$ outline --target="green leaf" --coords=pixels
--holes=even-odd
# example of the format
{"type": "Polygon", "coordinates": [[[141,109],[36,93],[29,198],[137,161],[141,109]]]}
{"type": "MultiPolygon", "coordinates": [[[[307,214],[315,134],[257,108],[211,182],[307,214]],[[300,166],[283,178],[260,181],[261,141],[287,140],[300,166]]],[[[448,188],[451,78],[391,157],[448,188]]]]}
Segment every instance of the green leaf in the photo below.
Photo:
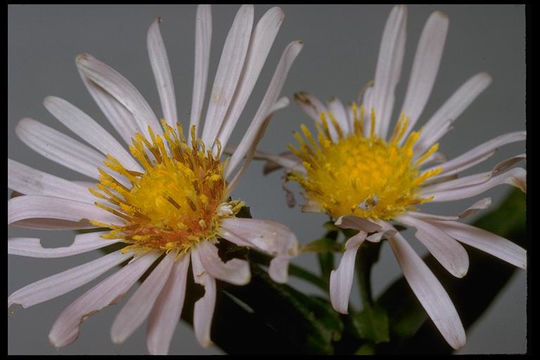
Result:
{"type": "Polygon", "coordinates": [[[343,245],[335,242],[337,240],[326,237],[324,237],[317,240],[311,242],[307,244],[302,247],[302,252],[315,252],[319,253],[324,252],[343,252],[343,245]]]}
{"type": "Polygon", "coordinates": [[[361,339],[370,341],[376,344],[389,341],[389,328],[388,317],[385,309],[378,305],[374,305],[374,306],[366,308],[359,313],[351,315],[353,325],[355,332],[355,336],[361,339]]]}
{"type": "MultiPolygon", "coordinates": [[[[517,268],[481,251],[465,245],[469,254],[470,264],[468,273],[463,279],[457,279],[448,274],[432,256],[425,256],[424,260],[445,288],[459,312],[463,324],[466,330],[480,317],[507,283],[517,268]]],[[[404,278],[400,278],[391,285],[379,298],[377,302],[387,309],[390,324],[391,342],[387,344],[382,344],[377,347],[377,353],[411,353],[418,352],[420,348],[425,353],[450,354],[453,350],[444,340],[431,321],[429,321],[425,312],[411,290],[404,278]]],[[[513,190],[501,204],[500,207],[478,219],[472,225],[479,227],[502,236],[524,247],[526,238],[525,213],[525,207],[526,195],[518,190],[513,190]]]]}

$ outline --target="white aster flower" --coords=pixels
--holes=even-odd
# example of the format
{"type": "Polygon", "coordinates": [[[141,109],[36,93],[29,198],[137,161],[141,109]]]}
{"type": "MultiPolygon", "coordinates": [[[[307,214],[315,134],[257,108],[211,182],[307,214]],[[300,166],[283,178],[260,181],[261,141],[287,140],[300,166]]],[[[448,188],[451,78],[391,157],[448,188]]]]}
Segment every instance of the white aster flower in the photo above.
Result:
{"type": "Polygon", "coordinates": [[[296,40],[286,47],[260,106],[235,153],[225,161],[221,161],[221,147],[225,146],[249,98],[284,17],[283,12],[277,7],[268,10],[254,26],[254,6],[244,5],[239,10],[227,36],[213,84],[203,127],[201,120],[208,73],[212,26],[210,5],[197,8],[195,52],[195,70],[189,137],[185,138],[178,123],[175,95],[168,59],[159,28],[159,19],[153,22],[147,33],[148,51],[162,107],[161,125],[152,109],[136,88],[118,72],[88,54],[77,56],[76,63],[87,89],[120,136],[129,145],[129,152],[89,116],[63,99],[48,96],[43,104],[58,120],[90,145],[86,145],[30,118],[21,119],[15,131],[25,144],[45,157],[97,181],[93,183],[69,181],[9,159],[8,187],[24,195],[14,197],[8,201],[8,224],[35,229],[80,229],[103,228],[107,230],[77,235],[72,245],[58,248],[43,248],[38,238],[13,238],[8,240],[8,253],[17,255],[42,258],[55,258],[79,254],[118,243],[126,243],[125,247],[95,260],[33,283],[11,294],[7,303],[29,307],[65,294],[91,281],[120,264],[127,264],[79,297],[60,314],[49,334],[50,342],[57,347],[66,346],[78,337],[80,323],[91,314],[119,300],[151,266],[156,266],[118,313],[111,329],[112,340],[120,344],[148,318],[147,347],[151,354],[166,354],[183,306],[188,269],[191,260],[195,282],[204,287],[204,294],[194,305],[193,325],[197,339],[203,347],[211,343],[210,331],[216,297],[216,278],[239,286],[248,283],[251,275],[248,262],[239,258],[222,262],[215,245],[220,237],[239,246],[252,247],[274,256],[269,267],[270,276],[277,282],[286,282],[289,259],[297,254],[297,239],[287,227],[271,221],[235,217],[244,203],[230,198],[230,194],[249,161],[272,113],[288,104],[287,98],[278,98],[288,72],[303,45],[296,40]]]}
{"type": "Polygon", "coordinates": [[[397,5],[391,12],[384,30],[373,84],[364,91],[360,105],[344,106],[340,100],[334,99],[325,104],[309,93],[296,94],[296,101],[316,123],[318,132],[314,137],[304,125],[302,131],[306,140],[297,132],[295,137],[299,144],[298,148],[291,146],[291,152],[278,156],[261,153],[256,155],[270,161],[266,168],[267,172],[279,167],[287,169],[289,179],[297,181],[304,189],[307,202],[303,207],[304,211],[324,212],[331,216],[338,227],[358,230],[358,234],[348,239],[339,267],[330,274],[330,294],[332,305],[338,312],[347,313],[353,277],[356,253],[364,241],[378,242],[384,238],[388,240],[409,284],[428,314],[448,343],[456,350],[465,344],[466,336],[457,312],[444,288],[391,222],[416,228],[415,236],[453,276],[462,277],[467,273],[469,262],[467,252],[460,242],[479,249],[520,268],[526,269],[526,251],[512,242],[489,232],[460,222],[463,217],[490,205],[490,198],[479,200],[457,216],[442,216],[418,211],[415,206],[427,202],[445,202],[473,197],[501,184],[510,184],[525,191],[526,170],[512,165],[526,158],[524,153],[499,163],[492,171],[457,178],[459,173],[487,159],[502,145],[525,140],[526,133],[522,131],[505,134],[488,141],[448,161],[438,151],[438,140],[449,131],[453,122],[492,81],[486,72],[475,75],[459,88],[418,131],[412,131],[430,95],[438,71],[449,22],[447,16],[435,11],[427,21],[419,41],[403,105],[393,133],[387,136],[394,102],[394,92],[400,76],[405,47],[407,8],[397,5]]]}

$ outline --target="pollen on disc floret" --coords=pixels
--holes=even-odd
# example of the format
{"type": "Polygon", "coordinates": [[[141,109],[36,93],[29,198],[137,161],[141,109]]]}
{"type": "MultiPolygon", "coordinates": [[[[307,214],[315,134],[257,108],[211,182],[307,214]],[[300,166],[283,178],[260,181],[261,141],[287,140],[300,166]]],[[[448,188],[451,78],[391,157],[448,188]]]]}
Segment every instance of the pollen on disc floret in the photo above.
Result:
{"type": "Polygon", "coordinates": [[[298,133],[294,133],[299,146],[297,148],[291,145],[290,149],[301,159],[306,170],[305,174],[293,172],[288,176],[290,180],[296,181],[304,188],[307,198],[314,201],[327,213],[335,218],[347,215],[376,219],[389,220],[395,216],[410,210],[416,205],[431,200],[418,196],[417,191],[424,181],[440,172],[441,168],[428,172],[421,172],[418,166],[437,150],[438,144],[434,145],[426,154],[416,161],[413,160],[413,147],[420,135],[420,131],[411,133],[401,144],[408,121],[407,117],[403,114],[397,123],[391,138],[387,141],[374,134],[375,115],[373,110],[370,115],[371,129],[369,136],[364,136],[364,106],[360,108],[359,114],[354,104],[354,131],[345,135],[331,112],[320,114],[321,122],[317,124],[317,136],[316,140],[306,126],[302,125],[301,129],[306,140],[298,133]],[[332,140],[327,118],[329,118],[337,134],[337,139],[332,140]]]}
{"type": "Polygon", "coordinates": [[[143,172],[128,170],[116,159],[109,155],[105,165],[112,171],[118,174],[127,181],[120,182],[116,177],[101,169],[97,190],[89,188],[94,195],[107,201],[105,203],[95,202],[96,206],[106,210],[123,219],[125,223],[121,226],[91,221],[94,225],[111,229],[102,237],[112,239],[121,239],[131,244],[130,249],[155,249],[163,251],[177,250],[182,254],[201,241],[215,239],[221,219],[235,215],[243,205],[238,201],[228,201],[226,193],[227,184],[224,178],[224,164],[220,161],[221,149],[218,143],[218,152],[214,155],[211,149],[206,150],[202,140],[196,139],[193,127],[191,145],[187,142],[178,123],[177,131],[162,120],[164,131],[163,137],[155,135],[149,126],[149,140],[139,133],[134,138],[130,147],[130,152],[144,168],[143,172]]]}

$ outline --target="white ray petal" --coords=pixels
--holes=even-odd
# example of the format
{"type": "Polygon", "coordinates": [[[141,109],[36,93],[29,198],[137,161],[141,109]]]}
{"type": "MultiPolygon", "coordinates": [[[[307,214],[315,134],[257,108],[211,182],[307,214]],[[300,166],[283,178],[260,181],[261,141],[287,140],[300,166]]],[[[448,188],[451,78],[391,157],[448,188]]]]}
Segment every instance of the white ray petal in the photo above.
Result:
{"type": "Polygon", "coordinates": [[[226,146],[233,130],[251,94],[277,34],[284,19],[283,11],[277,7],[273,7],[264,14],[257,24],[253,32],[250,43],[241,77],[229,111],[219,132],[218,138],[222,146],[226,146]]]}
{"type": "Polygon", "coordinates": [[[197,301],[194,306],[193,325],[196,337],[201,346],[206,347],[210,345],[211,343],[210,333],[216,298],[216,284],[215,279],[208,274],[200,260],[197,250],[191,251],[191,256],[194,281],[204,287],[205,292],[202,298],[197,301]]]}
{"type": "Polygon", "coordinates": [[[348,215],[344,216],[341,216],[333,223],[337,226],[341,228],[348,229],[362,230],[368,232],[374,232],[382,230],[382,227],[378,224],[366,218],[362,218],[352,215],[348,215]]]}
{"type": "Polygon", "coordinates": [[[144,273],[158,257],[158,253],[152,252],[135,258],[122,268],[86,292],[63,310],[53,325],[49,333],[49,340],[57,348],[68,345],[78,338],[80,324],[90,315],[102,309],[110,304],[118,302],[123,296],[144,273]]]}
{"type": "Polygon", "coordinates": [[[281,57],[268,88],[258,109],[251,123],[245,133],[237,149],[230,160],[225,171],[226,178],[230,177],[235,169],[253,145],[256,140],[261,128],[270,114],[277,109],[275,105],[280,105],[279,95],[285,82],[288,73],[295,59],[301,50],[303,46],[302,42],[296,41],[289,44],[285,49],[281,57]]]}
{"type": "Polygon", "coordinates": [[[247,261],[239,259],[231,259],[225,263],[218,255],[218,250],[216,246],[206,241],[199,243],[197,248],[200,260],[206,271],[214,278],[237,285],[244,285],[248,283],[251,277],[249,264],[247,261]]]}
{"type": "Polygon", "coordinates": [[[152,271],[119,312],[114,321],[111,330],[111,338],[114,343],[121,343],[131,335],[142,323],[147,317],[152,309],[155,301],[159,295],[167,280],[172,269],[176,255],[176,253],[170,252],[159,263],[152,271]]]}
{"type": "Polygon", "coordinates": [[[355,260],[357,251],[366,238],[366,232],[361,231],[349,239],[345,245],[346,249],[336,270],[332,270],[330,276],[330,287],[329,294],[332,305],[335,310],[343,314],[348,314],[348,305],[354,276],[355,260]]]}
{"type": "Polygon", "coordinates": [[[389,241],[393,251],[402,269],[404,276],[408,283],[427,313],[450,346],[456,349],[463,347],[466,341],[466,337],[464,329],[458,314],[450,298],[440,283],[430,270],[401,235],[397,232],[389,241]]]}
{"type": "Polygon", "coordinates": [[[82,265],[67,270],[30,284],[12,293],[8,298],[8,308],[14,304],[19,304],[25,308],[38,304],[57,297],[67,293],[91,281],[134,255],[130,252],[123,253],[119,250],[82,265]]]}
{"type": "Polygon", "coordinates": [[[104,232],[91,232],[93,233],[88,233],[76,235],[74,241],[71,245],[64,247],[44,248],[41,243],[39,238],[12,238],[8,239],[8,254],[31,257],[42,258],[55,258],[75,255],[87,252],[108,246],[118,242],[121,240],[108,240],[101,238],[101,235],[106,233],[104,232]]]}
{"type": "Polygon", "coordinates": [[[71,181],[43,172],[20,163],[12,159],[8,159],[8,187],[23,194],[30,195],[42,195],[80,201],[92,204],[97,200],[88,190],[88,188],[71,181]]]}
{"type": "MultiPolygon", "coordinates": [[[[327,103],[328,107],[328,111],[332,113],[335,118],[336,122],[338,123],[344,134],[352,133],[353,129],[349,127],[349,120],[347,112],[342,102],[338,98],[333,98],[327,103]]],[[[333,126],[330,122],[329,126],[333,126]]],[[[326,119],[329,120],[331,119],[326,119]]]]}
{"type": "Polygon", "coordinates": [[[418,229],[415,236],[429,251],[444,268],[454,276],[460,278],[466,275],[469,265],[469,259],[466,251],[463,246],[438,228],[427,222],[421,220],[412,216],[402,215],[397,217],[395,220],[418,229]]]}
{"type": "Polygon", "coordinates": [[[159,28],[159,24],[162,18],[157,18],[151,25],[147,33],[147,45],[149,58],[154,75],[160,99],[163,115],[166,121],[171,127],[176,128],[177,118],[177,111],[175,94],[171,71],[165,46],[159,28]]]}
{"type": "Polygon", "coordinates": [[[84,140],[105,155],[110,154],[120,161],[126,169],[142,172],[142,168],[120,143],[93,119],[85,113],[65,100],[57,97],[49,96],[44,99],[43,104],[51,114],[55,116],[59,121],[84,140]]]}
{"type": "Polygon", "coordinates": [[[424,127],[421,135],[415,147],[415,152],[419,153],[426,150],[438,140],[438,136],[434,136],[438,129],[444,128],[446,123],[457,119],[462,113],[490,84],[492,80],[491,76],[486,73],[480,73],[472,77],[459,88],[454,93],[436,112],[426,123],[424,127]]]}
{"type": "MultiPolygon", "coordinates": [[[[375,111],[377,117],[377,121],[375,127],[375,133],[385,138],[393,106],[395,88],[400,78],[406,39],[407,8],[401,4],[393,8],[386,23],[381,42],[375,74],[373,92],[371,96],[371,105],[375,111]]],[[[368,114],[372,108],[368,108],[368,114]]]]}
{"type": "Polygon", "coordinates": [[[435,225],[455,239],[463,243],[476,248],[501,259],[515,266],[526,269],[527,259],[526,250],[511,241],[482,229],[469,225],[457,222],[445,221],[446,222],[432,221],[435,225]]]}
{"type": "MultiPolygon", "coordinates": [[[[195,59],[193,92],[191,113],[189,130],[195,125],[197,135],[202,134],[199,130],[206,89],[207,83],[212,33],[212,22],[211,9],[210,5],[198,5],[197,9],[196,22],[195,45],[195,59]]],[[[189,140],[191,140],[191,131],[189,131],[189,140]]]]}
{"type": "Polygon", "coordinates": [[[422,32],[417,48],[403,106],[400,113],[405,113],[409,120],[406,131],[403,136],[402,141],[406,138],[420,116],[430,96],[438,71],[445,43],[448,27],[449,20],[447,16],[441,12],[437,11],[431,14],[426,23],[422,32]]]}
{"type": "MultiPolygon", "coordinates": [[[[17,223],[23,220],[34,219],[53,219],[64,220],[74,222],[80,222],[84,220],[93,220],[120,225],[122,221],[114,215],[91,204],[70,200],[45,196],[33,195],[23,195],[8,200],[8,224],[17,225],[17,223]]],[[[85,226],[79,227],[84,228],[85,226]]]]}
{"type": "Polygon", "coordinates": [[[147,347],[151,355],[167,355],[172,337],[180,319],[185,297],[186,283],[190,257],[189,255],[184,255],[182,259],[176,260],[168,280],[155,303],[149,318],[147,330],[147,347]]]}
{"type": "Polygon", "coordinates": [[[47,158],[84,175],[97,179],[99,176],[98,167],[102,167],[105,157],[93,149],[35,120],[28,118],[24,118],[19,121],[15,130],[18,137],[27,145],[35,151],[47,158]]]}
{"type": "Polygon", "coordinates": [[[90,80],[98,85],[112,96],[132,114],[137,126],[138,131],[149,139],[148,125],[152,128],[155,135],[162,135],[162,128],[153,111],[149,105],[140,93],[128,80],[115,70],[107,65],[88,54],[82,54],[77,56],[76,63],[80,71],[90,80]]]}
{"type": "Polygon", "coordinates": [[[252,32],[253,22],[254,10],[252,5],[243,5],[238,11],[227,36],[218,67],[211,92],[209,103],[202,134],[202,140],[207,147],[211,148],[217,136],[229,108],[235,92],[237,88],[245,61],[252,32]]]}

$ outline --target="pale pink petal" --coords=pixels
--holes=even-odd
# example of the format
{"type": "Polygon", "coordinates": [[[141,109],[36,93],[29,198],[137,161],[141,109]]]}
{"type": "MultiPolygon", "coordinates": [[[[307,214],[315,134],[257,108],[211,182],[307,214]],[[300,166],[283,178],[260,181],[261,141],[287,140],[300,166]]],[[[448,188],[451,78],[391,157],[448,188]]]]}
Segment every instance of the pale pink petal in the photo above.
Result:
{"type": "MultiPolygon", "coordinates": [[[[353,129],[349,127],[349,121],[347,113],[345,108],[341,101],[337,98],[333,98],[327,103],[328,107],[328,111],[332,113],[336,121],[339,125],[344,134],[352,133],[353,129]]],[[[329,127],[333,127],[330,122],[329,127]]],[[[326,119],[329,121],[331,119],[326,119]]]]}
{"type": "Polygon", "coordinates": [[[94,205],[82,202],[45,196],[33,195],[23,195],[8,200],[8,223],[17,226],[21,220],[36,219],[52,219],[63,220],[73,222],[79,222],[85,220],[95,220],[105,223],[121,225],[121,219],[110,213],[94,205]]]}
{"type": "Polygon", "coordinates": [[[131,170],[142,172],[142,168],[120,143],[93,119],[85,113],[65,100],[57,97],[49,96],[44,99],[43,104],[51,114],[55,116],[59,121],[84,140],[105,155],[111,154],[122,163],[123,166],[131,170]]]}
{"type": "Polygon", "coordinates": [[[348,305],[354,274],[356,253],[366,237],[366,232],[361,231],[349,239],[345,245],[346,249],[336,270],[332,270],[330,276],[330,285],[329,294],[332,305],[335,310],[343,314],[348,314],[348,305]]]}
{"type": "Polygon", "coordinates": [[[166,282],[172,269],[173,264],[176,257],[176,253],[170,251],[159,263],[152,271],[123,307],[116,317],[111,329],[111,338],[114,343],[121,343],[126,339],[142,324],[149,314],[155,302],[166,282]]]}
{"type": "Polygon", "coordinates": [[[152,109],[137,89],[125,78],[119,73],[107,65],[88,54],[82,54],[77,57],[76,62],[79,69],[87,78],[101,87],[112,96],[132,114],[139,132],[149,138],[148,125],[152,128],[155,135],[162,135],[162,129],[152,109]]]}
{"type": "Polygon", "coordinates": [[[453,201],[472,197],[482,193],[494,187],[505,183],[517,187],[524,192],[526,192],[526,170],[522,168],[514,168],[506,172],[491,178],[487,181],[477,184],[459,188],[428,193],[424,194],[428,196],[433,196],[432,202],[453,201]]]}
{"type": "Polygon", "coordinates": [[[49,334],[49,341],[56,347],[62,347],[70,344],[78,337],[80,324],[90,315],[102,309],[110,304],[118,302],[131,287],[145,272],[157,258],[159,254],[155,252],[152,252],[135,258],[115,273],[104,280],[86,292],[63,310],[53,325],[49,334]]]}
{"type": "Polygon", "coordinates": [[[217,247],[209,242],[205,241],[199,244],[197,248],[199,257],[204,268],[214,278],[237,285],[244,285],[249,282],[251,277],[249,264],[247,261],[239,259],[232,259],[224,263],[219,256],[217,247]]]}
{"type": "Polygon", "coordinates": [[[463,347],[466,341],[466,337],[464,329],[458,314],[449,296],[440,283],[430,270],[412,248],[400,234],[396,233],[389,241],[393,251],[402,269],[404,276],[408,283],[427,313],[450,346],[456,349],[463,347]]]}
{"type": "Polygon", "coordinates": [[[409,120],[406,130],[401,141],[406,138],[421,115],[431,93],[438,71],[445,43],[448,27],[449,20],[446,15],[438,11],[431,14],[426,23],[422,32],[417,48],[409,81],[403,106],[400,113],[405,113],[409,120]]]}
{"type": "Polygon", "coordinates": [[[419,193],[421,195],[429,194],[442,191],[451,190],[483,183],[489,180],[492,176],[492,172],[490,170],[489,172],[485,172],[466,176],[458,178],[440,182],[435,184],[431,184],[420,188],[419,193]]]}
{"type": "Polygon", "coordinates": [[[18,137],[28,146],[43,156],[62,165],[80,173],[96,179],[99,177],[98,167],[102,167],[105,157],[93,149],[35,120],[28,118],[23,118],[19,122],[15,130],[18,137]]]}
{"type": "Polygon", "coordinates": [[[370,113],[373,107],[376,113],[377,121],[375,127],[375,132],[385,139],[393,106],[395,88],[400,78],[405,46],[406,38],[407,8],[401,4],[393,8],[386,23],[383,34],[380,47],[375,74],[373,92],[371,96],[371,108],[365,109],[370,113]]]}
{"type": "Polygon", "coordinates": [[[271,255],[282,255],[293,256],[298,253],[298,243],[296,237],[292,231],[284,225],[270,220],[265,220],[242,218],[227,218],[222,221],[220,236],[223,238],[241,246],[252,246],[271,255]]]}
{"type": "Polygon", "coordinates": [[[149,57],[156,83],[160,99],[164,120],[175,129],[178,120],[174,87],[166,49],[159,29],[159,24],[162,18],[157,18],[150,27],[147,33],[147,45],[149,57]]]}
{"type": "Polygon", "coordinates": [[[489,198],[484,198],[476,202],[472,205],[463,211],[457,216],[448,216],[431,214],[420,212],[409,211],[407,214],[426,221],[436,220],[439,221],[456,221],[471,215],[481,210],[488,208],[491,204],[491,198],[487,197],[489,198]]]}
{"type": "Polygon", "coordinates": [[[517,155],[503,161],[499,163],[493,168],[492,173],[495,174],[499,173],[522,161],[522,160],[526,159],[526,155],[527,154],[524,153],[517,155]]]}
{"type": "Polygon", "coordinates": [[[168,280],[155,303],[149,318],[147,330],[147,347],[151,355],[167,355],[169,346],[175,330],[179,322],[184,302],[188,269],[190,256],[186,255],[180,259],[176,260],[168,280]]]}
{"type": "Polygon", "coordinates": [[[251,123],[245,133],[237,149],[231,158],[225,172],[226,178],[230,177],[235,169],[246,155],[255,142],[266,119],[271,115],[272,111],[279,102],[278,98],[292,64],[304,45],[300,41],[296,41],[289,44],[284,51],[281,57],[275,72],[261,103],[251,123]]]}
{"type": "Polygon", "coordinates": [[[437,111],[426,123],[424,127],[421,135],[415,147],[415,153],[422,153],[438,140],[444,133],[441,134],[438,130],[447,128],[447,123],[453,121],[459,117],[462,113],[476,98],[481,93],[489,86],[492,80],[491,76],[486,73],[479,73],[471,78],[459,88],[454,93],[437,111]]]}
{"type": "Polygon", "coordinates": [[[219,134],[218,138],[222,146],[226,146],[233,130],[250,96],[279,30],[284,19],[283,11],[277,7],[273,7],[264,14],[257,24],[250,39],[250,43],[241,77],[229,111],[228,111],[219,134]]]}
{"type": "Polygon", "coordinates": [[[201,262],[198,254],[196,250],[191,252],[193,276],[195,282],[203,286],[205,291],[204,296],[197,301],[194,306],[193,321],[193,325],[196,337],[201,346],[206,347],[210,345],[211,343],[210,333],[216,298],[216,280],[208,274],[201,262]]]}
{"type": "Polygon", "coordinates": [[[312,118],[315,122],[320,123],[321,119],[320,114],[328,112],[328,110],[324,104],[318,98],[311,94],[306,92],[299,92],[294,95],[295,101],[308,116],[312,118]]]}
{"type": "Polygon", "coordinates": [[[380,225],[366,218],[361,218],[356,216],[350,215],[341,216],[333,223],[337,226],[341,228],[348,229],[362,230],[370,233],[373,232],[379,231],[383,228],[380,225]]]}
{"type": "Polygon", "coordinates": [[[526,250],[512,242],[504,238],[479,228],[469,225],[457,222],[446,221],[442,222],[437,221],[436,226],[443,231],[447,233],[452,237],[461,242],[499,258],[515,266],[526,269],[527,260],[526,255],[526,250]]]}
{"type": "Polygon", "coordinates": [[[253,158],[259,160],[267,160],[263,171],[264,175],[284,167],[286,170],[291,170],[305,174],[306,172],[301,160],[294,154],[290,152],[285,152],[278,155],[270,154],[265,152],[259,151],[255,151],[253,158]]]}
{"type": "Polygon", "coordinates": [[[8,159],[8,187],[20,193],[28,195],[41,195],[81,201],[93,204],[96,199],[88,190],[88,188],[71,181],[43,172],[20,163],[12,159],[8,159]]]}
{"type": "Polygon", "coordinates": [[[479,145],[463,154],[453,159],[439,165],[432,167],[426,170],[434,169],[438,167],[442,167],[442,170],[440,174],[430,179],[432,181],[436,181],[438,178],[458,173],[490,157],[501,146],[511,143],[526,140],[526,131],[517,131],[519,132],[508,133],[497,137],[479,145]]]}
{"type": "Polygon", "coordinates": [[[70,269],[30,284],[12,293],[8,298],[8,308],[14,304],[19,304],[25,308],[38,304],[65,294],[89,282],[133,256],[131,252],[124,253],[119,250],[82,265],[70,269]]]}
{"type": "Polygon", "coordinates": [[[278,255],[271,259],[268,269],[269,277],[275,282],[280,283],[286,283],[288,280],[288,268],[290,260],[293,256],[278,255]]]}
{"type": "Polygon", "coordinates": [[[235,173],[233,178],[230,181],[227,190],[227,194],[230,194],[233,190],[241,177],[246,170],[248,166],[253,158],[256,148],[263,136],[274,112],[283,108],[289,105],[289,100],[285,97],[281,97],[269,110],[268,116],[264,120],[261,126],[257,130],[252,142],[245,155],[245,160],[239,170],[235,173]]]}
{"type": "MultiPolygon", "coordinates": [[[[200,134],[199,127],[199,123],[201,119],[203,106],[207,83],[212,31],[212,22],[211,9],[210,5],[198,5],[197,9],[196,22],[195,47],[195,57],[194,80],[191,112],[190,125],[190,130],[194,125],[196,129],[196,135],[200,134]]],[[[188,137],[191,141],[191,130],[188,137]]]]}
{"type": "Polygon", "coordinates": [[[79,69],[79,73],[83,82],[90,94],[94,99],[96,103],[107,118],[113,127],[122,138],[126,144],[131,145],[132,139],[139,130],[138,129],[137,122],[131,112],[111,95],[98,85],[85,76],[84,72],[79,69]]]}
{"type": "Polygon", "coordinates": [[[460,278],[466,275],[469,265],[469,260],[467,252],[462,245],[432,224],[422,221],[412,216],[402,215],[396,217],[396,221],[400,222],[406,225],[411,226],[417,229],[415,236],[422,243],[444,268],[454,276],[460,278]]]}
{"type": "Polygon", "coordinates": [[[210,99],[206,115],[203,132],[201,138],[208,148],[212,147],[228,111],[235,92],[237,88],[245,61],[252,32],[254,12],[253,5],[243,5],[238,11],[225,42],[211,92],[210,99]]]}
{"type": "Polygon", "coordinates": [[[8,239],[8,254],[31,257],[42,258],[55,258],[75,255],[87,252],[108,246],[116,243],[120,241],[115,239],[112,240],[100,238],[106,232],[91,232],[93,233],[88,233],[76,235],[74,241],[71,245],[64,247],[45,248],[42,246],[39,238],[12,238],[8,239]]]}

